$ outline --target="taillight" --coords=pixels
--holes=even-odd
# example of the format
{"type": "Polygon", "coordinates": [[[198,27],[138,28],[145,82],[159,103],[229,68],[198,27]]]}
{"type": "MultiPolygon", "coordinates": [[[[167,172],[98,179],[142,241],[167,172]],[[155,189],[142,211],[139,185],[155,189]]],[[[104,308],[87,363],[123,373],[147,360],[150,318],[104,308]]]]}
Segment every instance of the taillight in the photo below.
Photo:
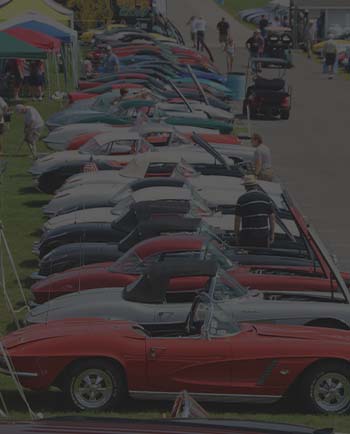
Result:
{"type": "Polygon", "coordinates": [[[290,99],[289,97],[285,97],[281,102],[281,107],[285,108],[289,108],[290,104],[290,99]]]}

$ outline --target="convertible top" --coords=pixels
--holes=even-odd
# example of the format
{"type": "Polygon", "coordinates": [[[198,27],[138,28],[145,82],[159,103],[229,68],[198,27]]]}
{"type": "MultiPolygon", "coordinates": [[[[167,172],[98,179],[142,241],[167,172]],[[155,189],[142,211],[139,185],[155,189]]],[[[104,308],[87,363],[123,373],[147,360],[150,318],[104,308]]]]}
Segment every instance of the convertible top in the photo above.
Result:
{"type": "Polygon", "coordinates": [[[201,223],[201,219],[197,218],[190,218],[179,216],[164,216],[141,223],[126,237],[119,243],[119,251],[126,252],[136,244],[144,240],[167,233],[193,233],[197,231],[201,223]]]}
{"type": "Polygon", "coordinates": [[[131,183],[130,187],[133,192],[144,189],[144,188],[155,187],[183,187],[185,183],[185,181],[180,179],[165,177],[160,177],[158,178],[149,178],[138,180],[134,182],[131,183]]]}
{"type": "Polygon", "coordinates": [[[130,215],[134,215],[139,223],[149,220],[152,216],[152,220],[154,221],[162,216],[170,216],[185,215],[189,213],[191,208],[191,203],[187,200],[156,200],[152,201],[145,201],[137,203],[133,203],[130,207],[130,209],[127,215],[120,218],[116,218],[111,224],[112,229],[119,230],[120,222],[126,218],[127,219],[130,215]]]}
{"type": "Polygon", "coordinates": [[[189,260],[187,257],[186,260],[180,259],[169,260],[152,265],[144,275],[138,280],[125,288],[123,294],[123,298],[128,301],[143,303],[160,304],[166,302],[166,294],[169,287],[170,279],[176,277],[199,276],[204,276],[213,277],[217,274],[218,268],[216,261],[189,260]]]}

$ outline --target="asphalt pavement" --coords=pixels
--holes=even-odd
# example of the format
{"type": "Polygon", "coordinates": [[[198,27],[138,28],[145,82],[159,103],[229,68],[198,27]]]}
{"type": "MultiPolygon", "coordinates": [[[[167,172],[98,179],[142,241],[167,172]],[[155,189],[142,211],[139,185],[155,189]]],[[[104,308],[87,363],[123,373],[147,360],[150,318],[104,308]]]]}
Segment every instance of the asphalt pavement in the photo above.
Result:
{"type": "MultiPolygon", "coordinates": [[[[262,134],[266,143],[272,149],[275,171],[309,221],[314,225],[331,252],[336,254],[342,270],[350,270],[350,207],[349,200],[350,124],[350,80],[344,75],[339,75],[333,80],[322,74],[321,66],[316,59],[310,61],[302,52],[296,52],[294,56],[295,67],[288,72],[287,79],[292,89],[292,113],[289,121],[254,121],[253,130],[262,134]]],[[[237,48],[237,57],[235,63],[235,71],[246,70],[247,54],[243,45],[252,32],[225,12],[212,0],[174,0],[169,2],[169,15],[189,42],[189,27],[185,24],[192,15],[202,16],[209,22],[206,37],[207,44],[213,52],[216,64],[225,73],[225,56],[219,46],[216,24],[223,16],[228,19],[237,48]]]]}

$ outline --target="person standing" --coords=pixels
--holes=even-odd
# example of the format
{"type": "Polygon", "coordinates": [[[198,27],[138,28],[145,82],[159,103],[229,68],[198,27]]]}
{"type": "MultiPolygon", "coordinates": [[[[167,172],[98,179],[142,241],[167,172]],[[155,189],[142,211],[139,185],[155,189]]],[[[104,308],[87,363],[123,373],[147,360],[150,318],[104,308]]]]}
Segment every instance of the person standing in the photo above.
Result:
{"type": "Polygon", "coordinates": [[[42,61],[33,61],[30,66],[30,70],[29,83],[31,87],[31,91],[33,100],[37,99],[42,102],[43,97],[44,75],[44,69],[43,71],[44,66],[42,61]]]}
{"type": "Polygon", "coordinates": [[[230,26],[229,24],[224,17],[218,22],[217,27],[217,29],[219,33],[219,43],[225,48],[226,45],[228,40],[228,37],[230,26]]]}
{"type": "Polygon", "coordinates": [[[31,106],[27,106],[20,104],[16,105],[16,113],[24,115],[24,140],[28,145],[32,153],[34,159],[37,157],[37,144],[44,126],[44,122],[40,114],[35,108],[31,106]]]}
{"type": "Polygon", "coordinates": [[[261,32],[260,30],[256,30],[255,32],[254,30],[253,36],[249,38],[246,42],[246,46],[250,53],[251,57],[262,57],[264,50],[265,42],[262,36],[261,37],[261,32]]]}
{"type": "Polygon", "coordinates": [[[194,16],[193,15],[187,23],[190,27],[190,34],[193,48],[195,49],[196,48],[197,40],[197,31],[196,24],[197,18],[194,16]]]}
{"type": "Polygon", "coordinates": [[[255,175],[246,175],[243,180],[243,184],[246,190],[244,194],[240,196],[236,205],[234,227],[237,244],[244,247],[255,247],[268,248],[274,242],[275,232],[275,215],[272,201],[266,193],[259,191],[257,181],[255,175]]]}
{"type": "Polygon", "coordinates": [[[111,46],[107,46],[106,49],[106,56],[104,66],[104,72],[108,74],[112,74],[118,72],[120,68],[120,63],[118,58],[114,53],[111,46]]]}
{"type": "Polygon", "coordinates": [[[205,39],[205,34],[207,27],[207,23],[205,19],[201,16],[196,21],[197,41],[197,50],[200,51],[204,51],[204,44],[203,46],[205,39]]]}
{"type": "Polygon", "coordinates": [[[272,162],[271,151],[267,146],[263,144],[263,140],[261,135],[254,133],[251,140],[252,145],[255,149],[254,158],[254,172],[256,177],[260,180],[269,181],[273,181],[273,175],[272,162]]]}
{"type": "Polygon", "coordinates": [[[5,116],[7,112],[8,114],[9,109],[8,105],[2,97],[0,97],[0,156],[3,155],[3,150],[4,152],[3,145],[4,147],[3,139],[5,131],[5,116]]]}
{"type": "Polygon", "coordinates": [[[266,30],[269,25],[269,22],[266,16],[267,15],[262,15],[260,20],[259,23],[259,28],[261,32],[262,37],[265,38],[267,31],[266,30]]]}
{"type": "Polygon", "coordinates": [[[233,67],[235,51],[235,47],[234,42],[232,38],[229,38],[225,47],[227,64],[227,72],[229,73],[233,72],[233,67]]]}
{"type": "Polygon", "coordinates": [[[335,71],[335,64],[336,66],[338,52],[336,44],[334,40],[333,34],[329,35],[329,39],[325,42],[323,49],[323,56],[325,60],[326,71],[329,75],[328,79],[333,79],[333,78],[335,71]]]}

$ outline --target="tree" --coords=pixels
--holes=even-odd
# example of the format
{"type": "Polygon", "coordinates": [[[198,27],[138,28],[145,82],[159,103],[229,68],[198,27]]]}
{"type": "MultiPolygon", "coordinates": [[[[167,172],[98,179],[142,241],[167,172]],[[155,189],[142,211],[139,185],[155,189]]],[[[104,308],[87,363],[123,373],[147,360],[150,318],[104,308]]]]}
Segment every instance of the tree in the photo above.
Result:
{"type": "Polygon", "coordinates": [[[87,30],[95,28],[98,24],[105,24],[109,22],[112,18],[113,14],[110,3],[110,0],[67,0],[66,6],[71,9],[75,11],[75,20],[81,30],[87,30]]]}

